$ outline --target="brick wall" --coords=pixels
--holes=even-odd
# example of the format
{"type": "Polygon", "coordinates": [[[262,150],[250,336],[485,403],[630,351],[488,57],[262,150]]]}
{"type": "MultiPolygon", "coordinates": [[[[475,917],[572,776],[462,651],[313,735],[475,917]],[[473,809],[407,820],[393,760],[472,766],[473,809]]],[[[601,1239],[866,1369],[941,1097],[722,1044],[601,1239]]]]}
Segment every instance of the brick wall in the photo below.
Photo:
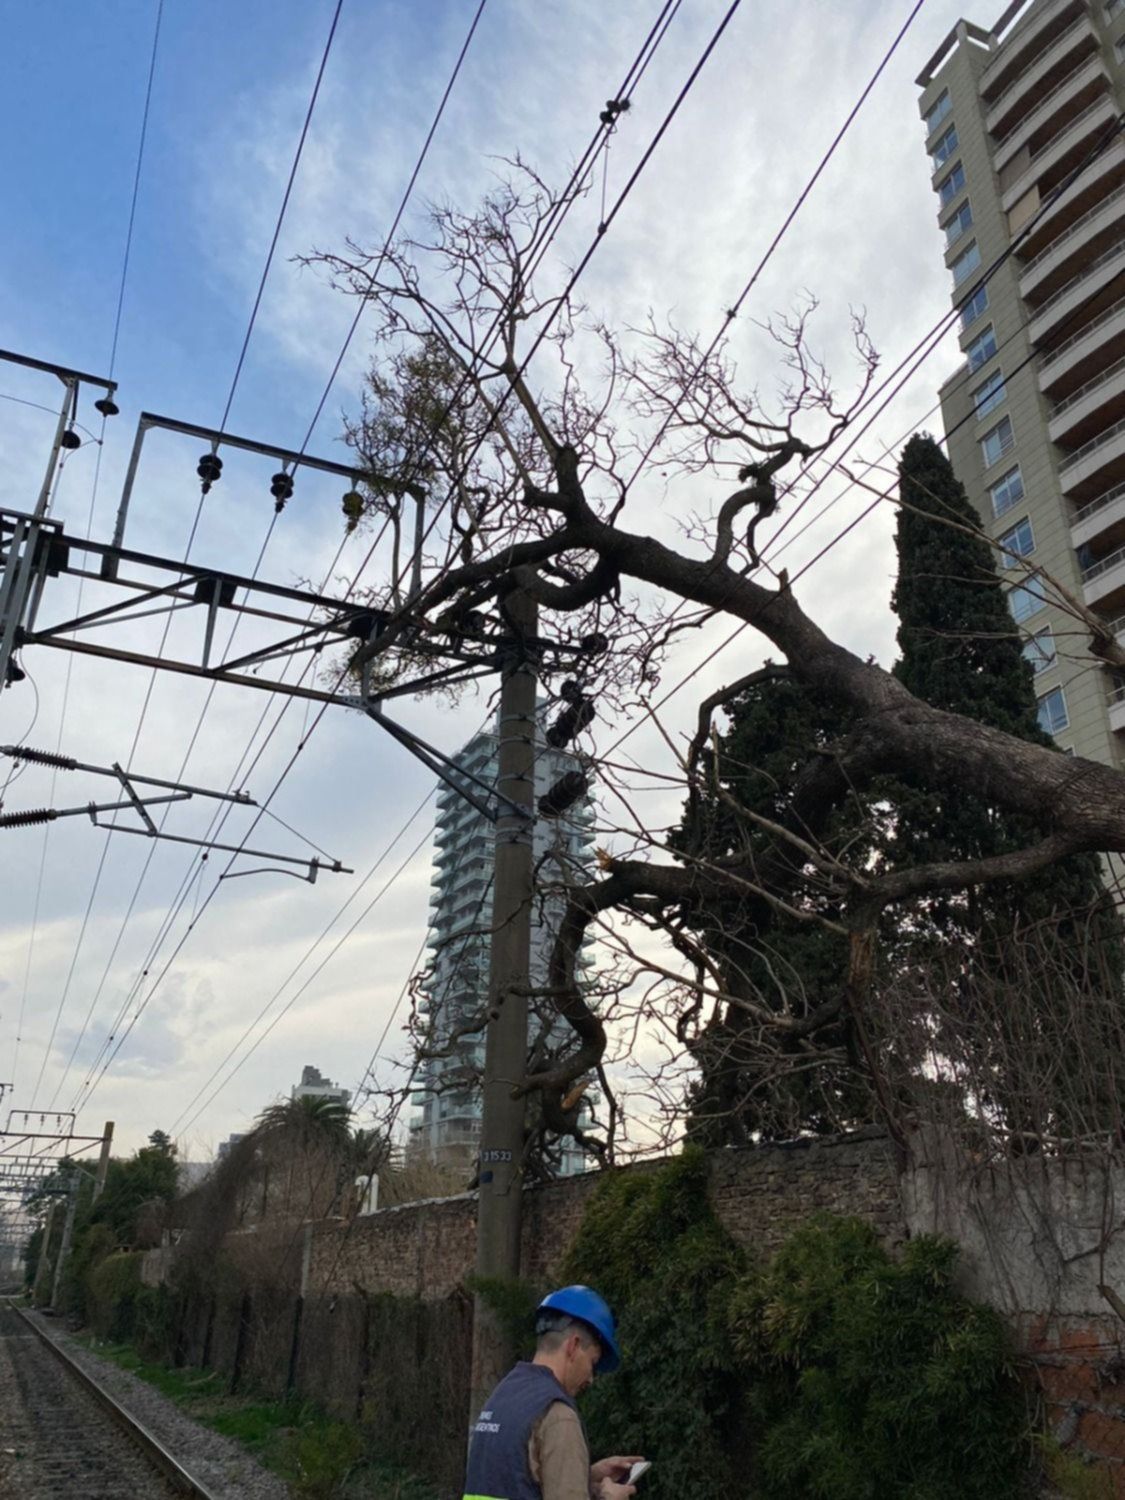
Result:
{"type": "MultiPolygon", "coordinates": [[[[717,1214],[739,1244],[767,1254],[776,1249],[796,1226],[817,1211],[859,1215],[872,1222],[889,1245],[903,1241],[907,1232],[893,1150],[880,1133],[861,1132],[854,1136],[716,1152],[709,1160],[711,1195],[717,1214]]],[[[331,1222],[316,1225],[312,1237],[308,1282],[310,1293],[388,1292],[434,1300],[448,1296],[473,1269],[475,1250],[475,1196],[466,1196],[386,1209],[344,1225],[331,1222]]],[[[528,1190],[524,1200],[523,1275],[534,1285],[546,1286],[554,1279],[579,1226],[588,1198],[601,1176],[593,1173],[528,1190]]],[[[643,1163],[618,1170],[645,1173],[653,1164],[643,1163]]]]}

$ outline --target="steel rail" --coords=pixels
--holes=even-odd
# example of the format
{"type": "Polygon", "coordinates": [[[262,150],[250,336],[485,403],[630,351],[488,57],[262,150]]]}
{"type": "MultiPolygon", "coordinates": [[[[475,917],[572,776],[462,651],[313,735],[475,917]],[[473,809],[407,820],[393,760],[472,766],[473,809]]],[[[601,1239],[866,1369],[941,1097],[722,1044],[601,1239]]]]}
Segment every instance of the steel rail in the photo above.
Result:
{"type": "Polygon", "coordinates": [[[84,1369],[23,1309],[9,1298],[7,1305],[57,1358],[70,1375],[97,1401],[112,1419],[174,1487],[181,1494],[201,1500],[219,1500],[218,1495],[189,1473],[159,1440],[135,1417],[130,1413],[84,1369]]]}

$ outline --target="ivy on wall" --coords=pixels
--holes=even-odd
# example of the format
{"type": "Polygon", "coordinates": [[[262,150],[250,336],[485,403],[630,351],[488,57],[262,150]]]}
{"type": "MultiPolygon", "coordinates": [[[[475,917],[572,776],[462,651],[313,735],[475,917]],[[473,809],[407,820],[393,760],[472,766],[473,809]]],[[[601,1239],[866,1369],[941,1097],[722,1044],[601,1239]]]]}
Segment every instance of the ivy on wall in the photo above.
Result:
{"type": "Polygon", "coordinates": [[[721,1494],[753,1500],[949,1500],[1006,1500],[1026,1492],[1031,1452],[1028,1412],[999,1315],[956,1294],[953,1283],[957,1246],[925,1235],[908,1243],[896,1259],[883,1249],[873,1229],[859,1219],[812,1218],[767,1263],[752,1264],[718,1221],[709,1203],[704,1153],[692,1150],[649,1173],[608,1174],[594,1193],[565,1267],[565,1279],[588,1282],[606,1296],[618,1315],[624,1357],[621,1371],[596,1383],[582,1401],[593,1453],[643,1452],[654,1464],[644,1483],[644,1500],[703,1500],[721,1494]]]}
{"type": "Polygon", "coordinates": [[[617,1452],[644,1453],[654,1464],[644,1482],[645,1500],[685,1500],[691,1496],[737,1495],[740,1410],[727,1310],[738,1277],[745,1268],[745,1257],[715,1216],[708,1201],[705,1158],[701,1150],[693,1149],[653,1172],[610,1173],[594,1193],[567,1262],[564,1279],[592,1284],[606,1297],[617,1314],[623,1353],[622,1369],[594,1385],[582,1402],[594,1457],[617,1452]]]}

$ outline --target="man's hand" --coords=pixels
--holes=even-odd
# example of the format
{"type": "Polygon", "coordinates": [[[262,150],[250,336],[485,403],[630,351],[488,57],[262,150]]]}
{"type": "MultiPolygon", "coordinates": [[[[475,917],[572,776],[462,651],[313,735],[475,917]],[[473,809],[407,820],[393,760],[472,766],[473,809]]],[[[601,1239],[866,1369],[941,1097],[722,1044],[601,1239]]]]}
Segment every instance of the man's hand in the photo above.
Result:
{"type": "Polygon", "coordinates": [[[628,1476],[634,1464],[643,1461],[643,1455],[614,1456],[603,1459],[592,1465],[591,1470],[592,1487],[602,1500],[625,1500],[636,1493],[636,1487],[627,1483],[628,1476]]]}
{"type": "Polygon", "coordinates": [[[595,1482],[595,1488],[601,1500],[626,1500],[636,1494],[636,1486],[615,1482],[611,1477],[605,1477],[599,1482],[595,1482]]]}

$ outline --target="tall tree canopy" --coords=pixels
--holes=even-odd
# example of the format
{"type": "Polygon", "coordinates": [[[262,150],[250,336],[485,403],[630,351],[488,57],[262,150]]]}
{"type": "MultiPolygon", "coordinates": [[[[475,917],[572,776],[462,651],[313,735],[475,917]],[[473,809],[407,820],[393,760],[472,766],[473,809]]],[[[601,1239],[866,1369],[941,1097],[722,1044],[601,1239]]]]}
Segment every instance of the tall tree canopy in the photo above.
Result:
{"type": "MultiPolygon", "coordinates": [[[[1125,849],[1125,779],[1114,767],[1063,757],[1048,744],[915,694],[908,682],[833,640],[807,614],[797,594],[808,588],[768,564],[770,533],[801,493],[809,462],[855,424],[875,377],[876,359],[859,327],[857,389],[842,398],[809,347],[809,308],[775,326],[785,382],[773,402],[738,373],[739,325],[711,344],[671,327],[616,331],[586,316],[574,297],[575,279],[548,287],[555,266],[541,248],[576,199],[558,198],[520,166],[475,212],[439,207],[426,240],[323,257],[344,288],[364,298],[378,324],[377,369],[360,450],[380,478],[368,498],[382,520],[409,484],[426,490],[428,510],[419,590],[399,605],[395,579],[380,594],[392,617],[359,651],[354,664],[394,678],[393,651],[424,641],[438,652],[472,643],[485,653],[512,636],[556,692],[544,638],[576,652],[585,690],[604,707],[646,688],[682,627],[718,616],[752,627],[814,700],[831,705],[845,727],[828,745],[810,743],[794,781],[790,824],[759,824],[771,862],[791,863],[797,850],[818,870],[839,913],[844,959],[834,1006],[838,1019],[859,1013],[873,981],[876,940],[884,914],[998,882],[1026,880],[1074,855],[1125,849]],[[1008,844],[944,858],[920,845],[917,857],[895,865],[835,857],[820,846],[848,794],[873,799],[888,776],[949,799],[968,786],[1027,833],[1008,844]],[[456,444],[434,442],[434,404],[420,399],[416,377],[437,350],[434,394],[456,417],[456,444]],[[515,589],[539,606],[542,622],[535,640],[514,633],[507,603],[515,589]],[[666,485],[678,540],[656,537],[649,508],[666,485]],[[703,481],[717,500],[699,508],[703,481]]],[[[573,1030],[574,1047],[513,1083],[520,1093],[539,1092],[560,1130],[574,1127],[573,1084],[603,1065],[612,1015],[589,1007],[575,975],[584,936],[593,925],[619,916],[656,928],[675,943],[685,905],[729,900],[734,891],[770,895],[761,875],[767,851],[748,846],[707,862],[675,861],[642,826],[636,855],[605,853],[599,879],[571,890],[551,968],[548,995],[573,1030]]],[[[643,960],[666,985],[662,1018],[681,1048],[689,1046],[700,997],[723,999],[720,975],[669,981],[667,964],[643,960]]],[[[744,677],[700,704],[699,736],[683,772],[698,787],[709,777],[710,717],[748,685],[744,677]]],[[[747,1015],[778,1040],[801,1029],[802,1018],[747,1002],[747,1015]]],[[[1102,661],[1125,662],[1111,632],[1091,626],[1092,649],[1102,661]]]]}

